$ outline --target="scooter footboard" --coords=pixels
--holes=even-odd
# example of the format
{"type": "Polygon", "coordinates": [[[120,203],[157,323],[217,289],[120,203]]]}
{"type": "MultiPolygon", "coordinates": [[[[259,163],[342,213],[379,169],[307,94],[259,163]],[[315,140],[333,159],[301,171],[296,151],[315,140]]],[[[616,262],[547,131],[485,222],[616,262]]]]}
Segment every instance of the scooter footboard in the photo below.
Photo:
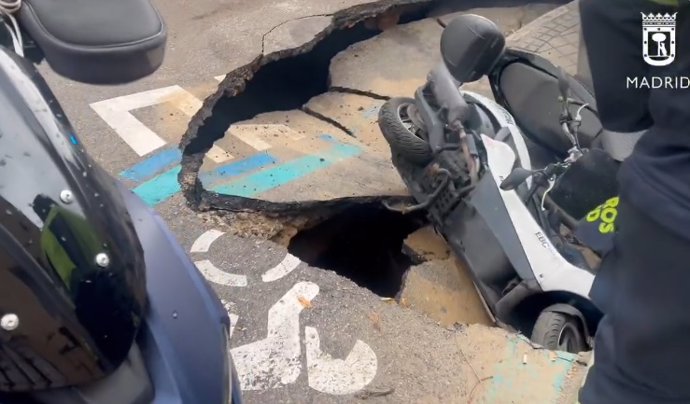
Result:
{"type": "Polygon", "coordinates": [[[476,281],[483,285],[486,299],[491,307],[499,301],[506,286],[516,277],[524,281],[530,281],[535,279],[534,275],[511,221],[505,206],[501,204],[497,186],[491,175],[484,175],[478,182],[471,195],[459,204],[440,225],[441,230],[455,253],[463,259],[476,281]]]}

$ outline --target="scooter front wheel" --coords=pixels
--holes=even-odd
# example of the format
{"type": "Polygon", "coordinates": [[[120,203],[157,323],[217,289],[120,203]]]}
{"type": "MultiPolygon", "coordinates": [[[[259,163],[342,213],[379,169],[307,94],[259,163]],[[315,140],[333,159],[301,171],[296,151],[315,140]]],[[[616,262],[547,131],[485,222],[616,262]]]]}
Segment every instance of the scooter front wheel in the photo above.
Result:
{"type": "Polygon", "coordinates": [[[532,341],[550,350],[578,353],[587,350],[586,338],[581,329],[577,318],[563,313],[547,311],[542,311],[535,323],[531,338],[532,341]]]}
{"type": "Polygon", "coordinates": [[[421,121],[413,116],[416,112],[415,103],[414,99],[401,97],[399,98],[393,98],[385,102],[380,109],[378,124],[383,135],[390,147],[393,154],[396,154],[413,164],[424,165],[430,162],[432,158],[432,152],[430,147],[424,137],[424,129],[419,127],[414,121],[421,121]]]}

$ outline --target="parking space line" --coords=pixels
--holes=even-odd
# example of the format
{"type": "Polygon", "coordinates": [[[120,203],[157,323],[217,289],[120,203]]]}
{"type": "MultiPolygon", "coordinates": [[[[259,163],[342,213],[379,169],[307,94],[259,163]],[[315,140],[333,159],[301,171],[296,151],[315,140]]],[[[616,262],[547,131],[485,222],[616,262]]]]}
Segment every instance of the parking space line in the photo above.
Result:
{"type": "Polygon", "coordinates": [[[242,179],[229,184],[213,187],[214,191],[222,194],[246,197],[252,197],[263,192],[273,189],[311,174],[319,170],[327,167],[339,161],[362,154],[362,149],[355,146],[344,144],[333,144],[330,149],[316,155],[309,155],[295,159],[275,167],[248,176],[242,179]]]}
{"type": "Polygon", "coordinates": [[[301,260],[289,253],[285,257],[279,264],[265,272],[262,276],[262,282],[272,282],[280,279],[286,276],[299,266],[301,260]]]}
{"type": "Polygon", "coordinates": [[[319,334],[316,328],[307,326],[305,330],[305,345],[308,374],[308,382],[310,387],[321,392],[334,395],[352,394],[366,387],[376,376],[378,364],[377,357],[374,351],[364,342],[357,340],[354,346],[345,359],[335,359],[321,350],[319,334]]]}
{"type": "Polygon", "coordinates": [[[248,283],[246,275],[241,275],[228,273],[219,269],[209,260],[201,260],[194,263],[197,267],[205,277],[205,278],[214,283],[221,285],[237,287],[245,287],[248,283]]]}
{"type": "Polygon", "coordinates": [[[190,250],[191,253],[203,253],[208,252],[212,243],[225,233],[219,230],[213,229],[207,231],[197,238],[194,242],[190,250]]]}
{"type": "Polygon", "coordinates": [[[233,348],[231,353],[240,382],[243,390],[260,390],[279,387],[296,382],[301,372],[300,314],[305,308],[300,302],[300,298],[310,301],[314,299],[319,292],[319,287],[313,282],[299,282],[292,287],[281,299],[270,308],[268,312],[267,331],[266,338],[248,344],[233,348]]]}
{"type": "Polygon", "coordinates": [[[144,202],[150,206],[153,206],[163,202],[177,193],[181,190],[178,180],[178,176],[182,166],[178,165],[157,176],[150,180],[145,182],[134,188],[133,192],[139,196],[144,202]]]}
{"type": "MultiPolygon", "coordinates": [[[[120,173],[120,178],[133,184],[133,191],[150,206],[156,206],[182,191],[178,179],[182,154],[178,148],[170,145],[161,137],[134,116],[132,110],[168,104],[191,118],[203,104],[194,95],[177,85],[165,87],[117,97],[89,104],[92,108],[136,154],[144,158],[120,173]]],[[[365,151],[355,146],[341,143],[331,135],[320,135],[320,139],[330,144],[330,148],[279,164],[278,159],[266,151],[273,147],[269,141],[275,137],[286,137],[294,141],[304,139],[304,135],[284,124],[242,124],[230,126],[228,133],[259,152],[236,162],[234,156],[214,144],[206,155],[210,160],[222,166],[198,174],[206,189],[233,196],[250,197],[284,185],[314,173],[344,159],[356,156],[365,151]],[[238,180],[234,178],[252,172],[256,172],[238,180]],[[229,160],[234,160],[229,164],[225,163],[229,160]]],[[[215,80],[222,80],[222,76],[217,76],[215,80]]]]}
{"type": "MultiPolygon", "coordinates": [[[[149,205],[154,206],[165,201],[177,193],[181,191],[178,176],[182,166],[178,165],[167,171],[136,186],[133,191],[149,205]]],[[[221,179],[240,175],[275,163],[277,160],[268,154],[262,153],[216,168],[213,172],[199,174],[203,183],[216,182],[221,179]]],[[[131,172],[129,176],[134,176],[131,172]]],[[[141,172],[146,170],[138,170],[141,172]]]]}
{"type": "Polygon", "coordinates": [[[225,165],[216,168],[214,171],[202,172],[199,175],[204,186],[208,186],[221,180],[233,177],[277,163],[277,159],[269,153],[262,153],[254,154],[244,159],[225,165]]]}
{"type": "Polygon", "coordinates": [[[178,148],[172,148],[163,150],[140,162],[128,169],[120,173],[120,176],[125,179],[137,182],[145,181],[147,179],[173,164],[177,163],[181,160],[182,154],[178,148]]]}
{"type": "Polygon", "coordinates": [[[200,106],[201,102],[188,92],[177,85],[165,87],[118,97],[90,104],[90,106],[139,156],[143,156],[165,145],[166,141],[159,136],[130,113],[133,110],[164,103],[170,100],[179,99],[183,102],[180,109],[185,113],[191,116],[196,112],[195,107],[200,106]]]}

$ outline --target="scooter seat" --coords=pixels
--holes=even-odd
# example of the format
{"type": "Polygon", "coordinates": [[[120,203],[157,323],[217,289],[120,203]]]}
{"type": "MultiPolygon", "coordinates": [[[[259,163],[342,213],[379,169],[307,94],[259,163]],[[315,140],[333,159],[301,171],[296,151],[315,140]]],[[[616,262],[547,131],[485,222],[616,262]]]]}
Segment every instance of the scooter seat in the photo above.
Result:
{"type": "Polygon", "coordinates": [[[76,81],[94,84],[119,84],[133,81],[153,73],[162,64],[166,39],[166,28],[158,12],[148,0],[24,0],[19,16],[20,24],[42,51],[51,68],[59,74],[76,81]]]}
{"type": "MultiPolygon", "coordinates": [[[[504,66],[500,72],[499,88],[504,99],[519,125],[531,139],[554,152],[565,155],[572,145],[567,136],[563,133],[559,120],[561,105],[558,100],[560,94],[556,67],[544,61],[533,56],[532,59],[519,59],[504,66]],[[535,61],[540,64],[534,67],[535,61]]],[[[582,122],[579,131],[579,140],[582,147],[591,147],[602,131],[602,127],[598,117],[586,109],[581,112],[582,122]]],[[[584,86],[571,76],[565,76],[568,83],[571,97],[595,107],[596,103],[594,97],[584,86]]],[[[578,106],[571,106],[571,112],[574,113],[578,106]]]]}

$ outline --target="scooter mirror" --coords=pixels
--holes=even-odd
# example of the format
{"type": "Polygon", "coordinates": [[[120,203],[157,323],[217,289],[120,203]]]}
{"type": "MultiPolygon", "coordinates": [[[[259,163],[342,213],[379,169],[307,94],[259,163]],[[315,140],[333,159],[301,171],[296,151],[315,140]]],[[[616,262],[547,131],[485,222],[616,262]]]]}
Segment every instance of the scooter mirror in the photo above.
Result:
{"type": "Polygon", "coordinates": [[[517,167],[501,182],[500,187],[501,189],[506,191],[513,190],[516,188],[534,174],[534,172],[521,167],[517,167]]]}

